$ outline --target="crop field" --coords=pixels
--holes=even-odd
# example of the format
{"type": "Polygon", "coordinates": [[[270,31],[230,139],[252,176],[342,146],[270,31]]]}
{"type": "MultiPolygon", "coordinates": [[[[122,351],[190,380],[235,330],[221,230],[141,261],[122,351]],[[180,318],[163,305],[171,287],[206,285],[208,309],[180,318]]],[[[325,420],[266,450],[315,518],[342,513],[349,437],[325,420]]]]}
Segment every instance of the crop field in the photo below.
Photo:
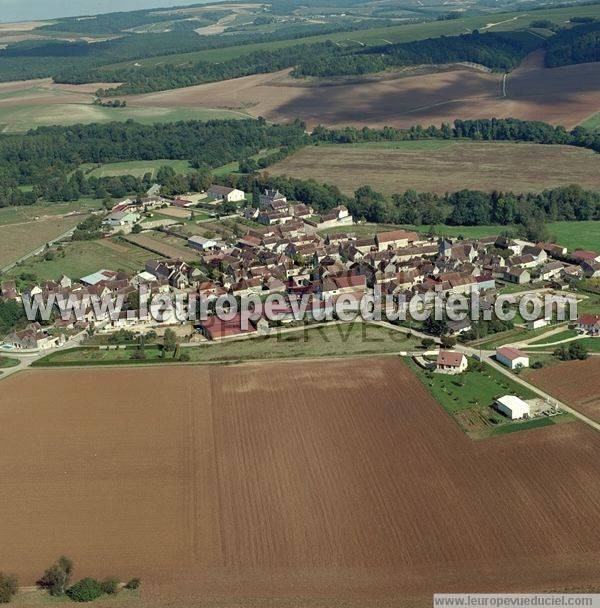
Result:
{"type": "Polygon", "coordinates": [[[23,223],[11,223],[0,227],[0,267],[7,265],[17,260],[54,239],[67,232],[82,220],[82,216],[66,216],[64,217],[52,217],[42,220],[23,223]]]}
{"type": "Polygon", "coordinates": [[[102,200],[86,198],[81,200],[65,203],[46,203],[42,202],[31,205],[14,207],[12,206],[0,208],[0,227],[12,224],[24,223],[48,219],[71,213],[79,213],[84,214],[90,211],[102,208],[102,200]]]}
{"type": "Polygon", "coordinates": [[[222,82],[204,84],[175,90],[131,96],[131,103],[137,106],[174,108],[178,106],[235,109],[278,122],[301,118],[311,127],[318,125],[356,125],[409,127],[415,124],[439,124],[460,118],[465,119],[503,117],[537,120],[573,127],[590,116],[600,105],[600,65],[596,63],[573,65],[550,69],[539,66],[539,61],[526,61],[523,66],[511,73],[507,80],[506,96],[503,95],[502,76],[459,66],[440,68],[410,69],[405,72],[354,78],[342,78],[328,81],[292,79],[287,71],[270,74],[259,74],[222,82]]]}
{"type": "Polygon", "coordinates": [[[344,193],[352,194],[360,185],[369,184],[377,190],[390,194],[411,189],[443,193],[464,188],[491,191],[495,190],[524,192],[533,191],[574,183],[593,189],[600,188],[600,158],[592,151],[573,147],[523,143],[499,143],[459,142],[441,140],[425,142],[401,142],[363,145],[359,144],[315,146],[307,147],[269,169],[270,174],[317,180],[337,185],[344,193]]]}
{"type": "Polygon", "coordinates": [[[77,576],[141,576],[144,606],[157,606],[168,599],[171,605],[332,605],[398,605],[398,597],[423,598],[441,588],[451,591],[527,591],[582,587],[600,581],[600,437],[579,423],[556,425],[479,442],[469,440],[443,411],[403,362],[394,358],[331,362],[326,369],[318,362],[192,367],[30,371],[5,379],[0,396],[3,490],[0,536],[4,562],[29,586],[55,557],[64,552],[75,560],[77,576]]]}
{"type": "Polygon", "coordinates": [[[101,269],[130,271],[130,272],[143,270],[146,261],[153,257],[161,257],[137,247],[108,239],[96,241],[79,241],[63,244],[63,254],[56,254],[53,260],[33,258],[9,271],[11,275],[17,275],[24,272],[34,273],[40,280],[55,280],[63,273],[75,280],[101,269]]]}
{"type": "Polygon", "coordinates": [[[600,377],[600,356],[590,356],[586,361],[571,361],[558,363],[554,365],[535,370],[527,370],[526,375],[528,380],[547,392],[594,420],[600,421],[600,396],[598,392],[598,381],[600,377]]]}
{"type": "Polygon", "coordinates": [[[548,229],[551,236],[556,238],[556,242],[567,247],[569,250],[582,249],[597,249],[600,242],[600,222],[596,221],[583,221],[579,222],[553,222],[548,224],[548,229]]]}

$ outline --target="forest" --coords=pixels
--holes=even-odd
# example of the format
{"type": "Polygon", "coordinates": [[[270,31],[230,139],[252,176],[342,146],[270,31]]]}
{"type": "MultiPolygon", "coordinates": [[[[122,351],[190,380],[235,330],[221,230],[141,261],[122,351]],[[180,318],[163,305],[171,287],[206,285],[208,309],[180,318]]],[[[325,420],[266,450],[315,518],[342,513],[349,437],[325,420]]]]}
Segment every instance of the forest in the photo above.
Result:
{"type": "Polygon", "coordinates": [[[503,33],[480,33],[476,31],[472,33],[455,36],[444,36],[411,42],[370,47],[357,50],[348,50],[338,49],[326,55],[322,54],[305,59],[295,68],[294,73],[297,77],[308,76],[330,77],[340,75],[353,75],[377,72],[387,69],[410,65],[433,64],[444,64],[456,62],[471,62],[483,65],[493,70],[509,71],[517,66],[525,56],[543,44],[543,40],[525,32],[503,33]]]}
{"type": "Polygon", "coordinates": [[[563,65],[594,62],[600,61],[600,22],[591,22],[593,23],[581,25],[569,30],[562,30],[549,40],[547,44],[547,50],[545,60],[547,67],[558,67],[563,65]]]}

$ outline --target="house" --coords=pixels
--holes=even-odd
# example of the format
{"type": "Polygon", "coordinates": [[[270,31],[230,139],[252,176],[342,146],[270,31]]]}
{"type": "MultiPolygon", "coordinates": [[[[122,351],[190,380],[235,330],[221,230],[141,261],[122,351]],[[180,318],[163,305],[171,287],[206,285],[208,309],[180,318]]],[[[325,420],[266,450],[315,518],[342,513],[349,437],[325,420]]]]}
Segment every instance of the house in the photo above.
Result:
{"type": "Polygon", "coordinates": [[[138,222],[141,216],[138,212],[127,210],[117,211],[110,214],[103,222],[103,224],[113,229],[124,228],[131,228],[134,224],[138,222]]]}
{"type": "Polygon", "coordinates": [[[579,318],[577,322],[577,330],[590,334],[594,336],[600,336],[600,315],[586,314],[582,314],[579,318]]]}
{"type": "Polygon", "coordinates": [[[591,263],[596,262],[600,262],[600,254],[595,251],[583,250],[576,250],[571,253],[571,258],[575,260],[578,263],[586,262],[591,263]]]}
{"type": "Polygon", "coordinates": [[[398,230],[394,231],[390,231],[377,234],[375,238],[379,252],[388,249],[394,249],[408,247],[409,244],[414,242],[417,238],[417,233],[403,230],[398,230]]]}
{"type": "Polygon", "coordinates": [[[245,200],[245,193],[241,190],[224,186],[218,185],[214,185],[209,188],[207,192],[208,196],[216,200],[222,200],[228,202],[240,202],[245,200]]]}
{"type": "Polygon", "coordinates": [[[18,300],[19,298],[18,292],[15,281],[11,280],[0,283],[0,297],[9,300],[18,300]]]}
{"type": "Polygon", "coordinates": [[[272,203],[280,203],[287,204],[287,198],[281,193],[276,189],[266,189],[264,194],[259,194],[259,206],[262,208],[271,206],[270,207],[274,208],[272,203]]]}
{"type": "Polygon", "coordinates": [[[43,330],[39,323],[31,323],[23,330],[18,331],[14,330],[7,335],[4,341],[8,344],[17,349],[40,350],[44,350],[55,347],[64,342],[64,336],[50,336],[47,331],[43,330]]]}
{"type": "Polygon", "coordinates": [[[256,333],[256,329],[249,323],[247,329],[242,329],[241,313],[237,313],[231,320],[224,320],[215,315],[212,316],[198,326],[199,331],[209,340],[218,340],[226,338],[235,337],[256,333]]]}
{"type": "Polygon", "coordinates": [[[512,370],[520,367],[529,367],[529,356],[524,352],[512,347],[506,346],[497,349],[496,354],[496,360],[512,370]]]}
{"type": "Polygon", "coordinates": [[[542,317],[542,318],[535,319],[533,320],[527,321],[526,326],[528,330],[534,330],[542,328],[548,325],[550,322],[549,320],[542,317]]]}
{"type": "Polygon", "coordinates": [[[529,272],[526,268],[511,267],[506,271],[504,272],[503,277],[505,281],[518,284],[526,284],[531,282],[531,276],[529,272]]]}
{"type": "Polygon", "coordinates": [[[586,278],[596,278],[600,277],[600,262],[589,262],[585,261],[580,263],[580,267],[583,273],[586,278]]]}
{"type": "Polygon", "coordinates": [[[539,270],[540,279],[545,280],[549,280],[560,275],[565,265],[558,261],[554,261],[546,264],[539,270]]]}
{"type": "Polygon", "coordinates": [[[454,351],[444,350],[440,350],[436,362],[436,367],[435,371],[438,373],[453,374],[460,374],[466,370],[468,366],[468,361],[466,356],[462,353],[454,351]]]}
{"type": "Polygon", "coordinates": [[[530,405],[515,395],[506,395],[495,400],[495,405],[498,410],[512,420],[520,419],[530,416],[530,405]]]}

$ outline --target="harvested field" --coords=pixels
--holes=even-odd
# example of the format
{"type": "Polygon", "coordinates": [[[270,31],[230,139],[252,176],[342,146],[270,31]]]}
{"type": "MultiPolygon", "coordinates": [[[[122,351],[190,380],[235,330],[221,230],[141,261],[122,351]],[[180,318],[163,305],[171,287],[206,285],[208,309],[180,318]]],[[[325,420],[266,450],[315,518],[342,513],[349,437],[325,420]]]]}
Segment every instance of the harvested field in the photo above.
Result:
{"type": "Polygon", "coordinates": [[[317,124],[334,125],[356,125],[408,127],[415,124],[438,124],[458,118],[466,119],[500,117],[541,120],[571,127],[586,119],[600,107],[600,63],[591,63],[548,69],[538,66],[536,61],[530,60],[509,75],[507,86],[507,96],[503,98],[501,76],[461,67],[414,76],[345,80],[335,83],[317,83],[289,78],[288,71],[255,75],[232,80],[151,94],[132,96],[130,101],[136,105],[200,107],[240,109],[273,121],[286,121],[299,117],[312,127],[317,124]]]}
{"type": "Polygon", "coordinates": [[[47,242],[52,240],[67,232],[82,220],[84,216],[67,216],[50,218],[33,222],[15,223],[0,227],[0,266],[4,266],[17,260],[38,248],[42,248],[47,242]]]}
{"type": "Polygon", "coordinates": [[[523,143],[490,143],[441,141],[407,142],[355,145],[312,146],[305,148],[269,169],[269,173],[305,179],[309,178],[337,185],[346,193],[352,194],[360,185],[371,184],[376,190],[388,193],[403,192],[408,189],[442,193],[468,188],[476,190],[528,192],[575,183],[593,189],[600,189],[600,156],[592,151],[573,147],[523,143]]]}
{"type": "Polygon", "coordinates": [[[4,473],[0,536],[4,563],[29,585],[56,556],[65,552],[75,560],[78,576],[142,576],[144,606],[173,605],[329,606],[334,605],[396,605],[403,599],[425,597],[433,591],[526,590],[573,588],[600,583],[600,436],[578,423],[562,424],[480,442],[470,442],[399,359],[387,358],[369,361],[333,361],[325,367],[320,362],[238,366],[30,371],[3,380],[0,396],[0,465],[4,473]]]}
{"type": "Polygon", "coordinates": [[[156,233],[154,234],[133,234],[127,235],[124,239],[133,244],[150,252],[158,254],[167,258],[196,259],[198,258],[196,251],[185,246],[185,240],[174,237],[168,237],[162,234],[156,233]]]}
{"type": "Polygon", "coordinates": [[[526,375],[528,380],[590,418],[600,422],[600,356],[590,356],[587,360],[563,362],[536,370],[527,370],[526,375]]]}

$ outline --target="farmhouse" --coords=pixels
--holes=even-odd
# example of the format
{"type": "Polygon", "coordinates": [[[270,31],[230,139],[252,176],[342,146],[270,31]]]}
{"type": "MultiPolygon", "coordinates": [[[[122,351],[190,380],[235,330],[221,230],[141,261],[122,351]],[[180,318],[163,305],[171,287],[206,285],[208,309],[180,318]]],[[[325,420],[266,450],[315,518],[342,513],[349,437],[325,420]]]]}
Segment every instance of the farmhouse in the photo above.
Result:
{"type": "Polygon", "coordinates": [[[521,284],[528,284],[531,280],[531,276],[529,272],[526,268],[512,267],[505,272],[503,276],[504,280],[512,283],[521,284]]]}
{"type": "Polygon", "coordinates": [[[600,336],[600,315],[586,314],[582,314],[579,318],[577,322],[577,328],[581,331],[596,336],[600,336]]]}
{"type": "Polygon", "coordinates": [[[104,221],[103,223],[107,226],[114,229],[125,228],[130,228],[140,219],[140,215],[136,212],[125,210],[111,213],[104,221]]]}
{"type": "Polygon", "coordinates": [[[222,200],[228,202],[239,202],[245,200],[245,193],[241,190],[224,186],[218,185],[214,185],[209,188],[207,192],[208,196],[216,200],[222,200]]]}
{"type": "Polygon", "coordinates": [[[571,253],[571,258],[572,258],[579,263],[586,262],[591,263],[596,262],[600,262],[600,254],[595,251],[583,250],[576,250],[571,253]]]}
{"type": "Polygon", "coordinates": [[[117,275],[116,271],[105,270],[103,269],[91,274],[81,278],[80,281],[87,285],[93,286],[98,284],[103,281],[110,281],[115,279],[117,275]]]}
{"type": "Polygon", "coordinates": [[[51,336],[37,323],[30,323],[24,330],[18,331],[14,330],[6,336],[5,343],[9,344],[17,349],[34,349],[45,350],[57,346],[64,341],[63,336],[51,336]]]}
{"type": "Polygon", "coordinates": [[[465,371],[468,365],[468,361],[465,355],[459,352],[446,350],[440,350],[436,362],[436,367],[435,371],[438,373],[453,374],[459,374],[465,371]]]}
{"type": "Polygon", "coordinates": [[[507,395],[497,399],[495,403],[497,409],[512,420],[519,419],[530,416],[530,405],[515,395],[507,395]]]}
{"type": "Polygon", "coordinates": [[[512,347],[505,346],[497,349],[496,356],[497,361],[510,368],[511,369],[515,369],[519,367],[529,367],[529,356],[524,352],[512,347]]]}
{"type": "Polygon", "coordinates": [[[231,320],[224,320],[215,315],[211,316],[208,320],[202,322],[198,328],[202,334],[209,340],[216,340],[256,333],[256,330],[250,323],[246,329],[242,329],[242,323],[241,316],[238,312],[231,320]]]}

